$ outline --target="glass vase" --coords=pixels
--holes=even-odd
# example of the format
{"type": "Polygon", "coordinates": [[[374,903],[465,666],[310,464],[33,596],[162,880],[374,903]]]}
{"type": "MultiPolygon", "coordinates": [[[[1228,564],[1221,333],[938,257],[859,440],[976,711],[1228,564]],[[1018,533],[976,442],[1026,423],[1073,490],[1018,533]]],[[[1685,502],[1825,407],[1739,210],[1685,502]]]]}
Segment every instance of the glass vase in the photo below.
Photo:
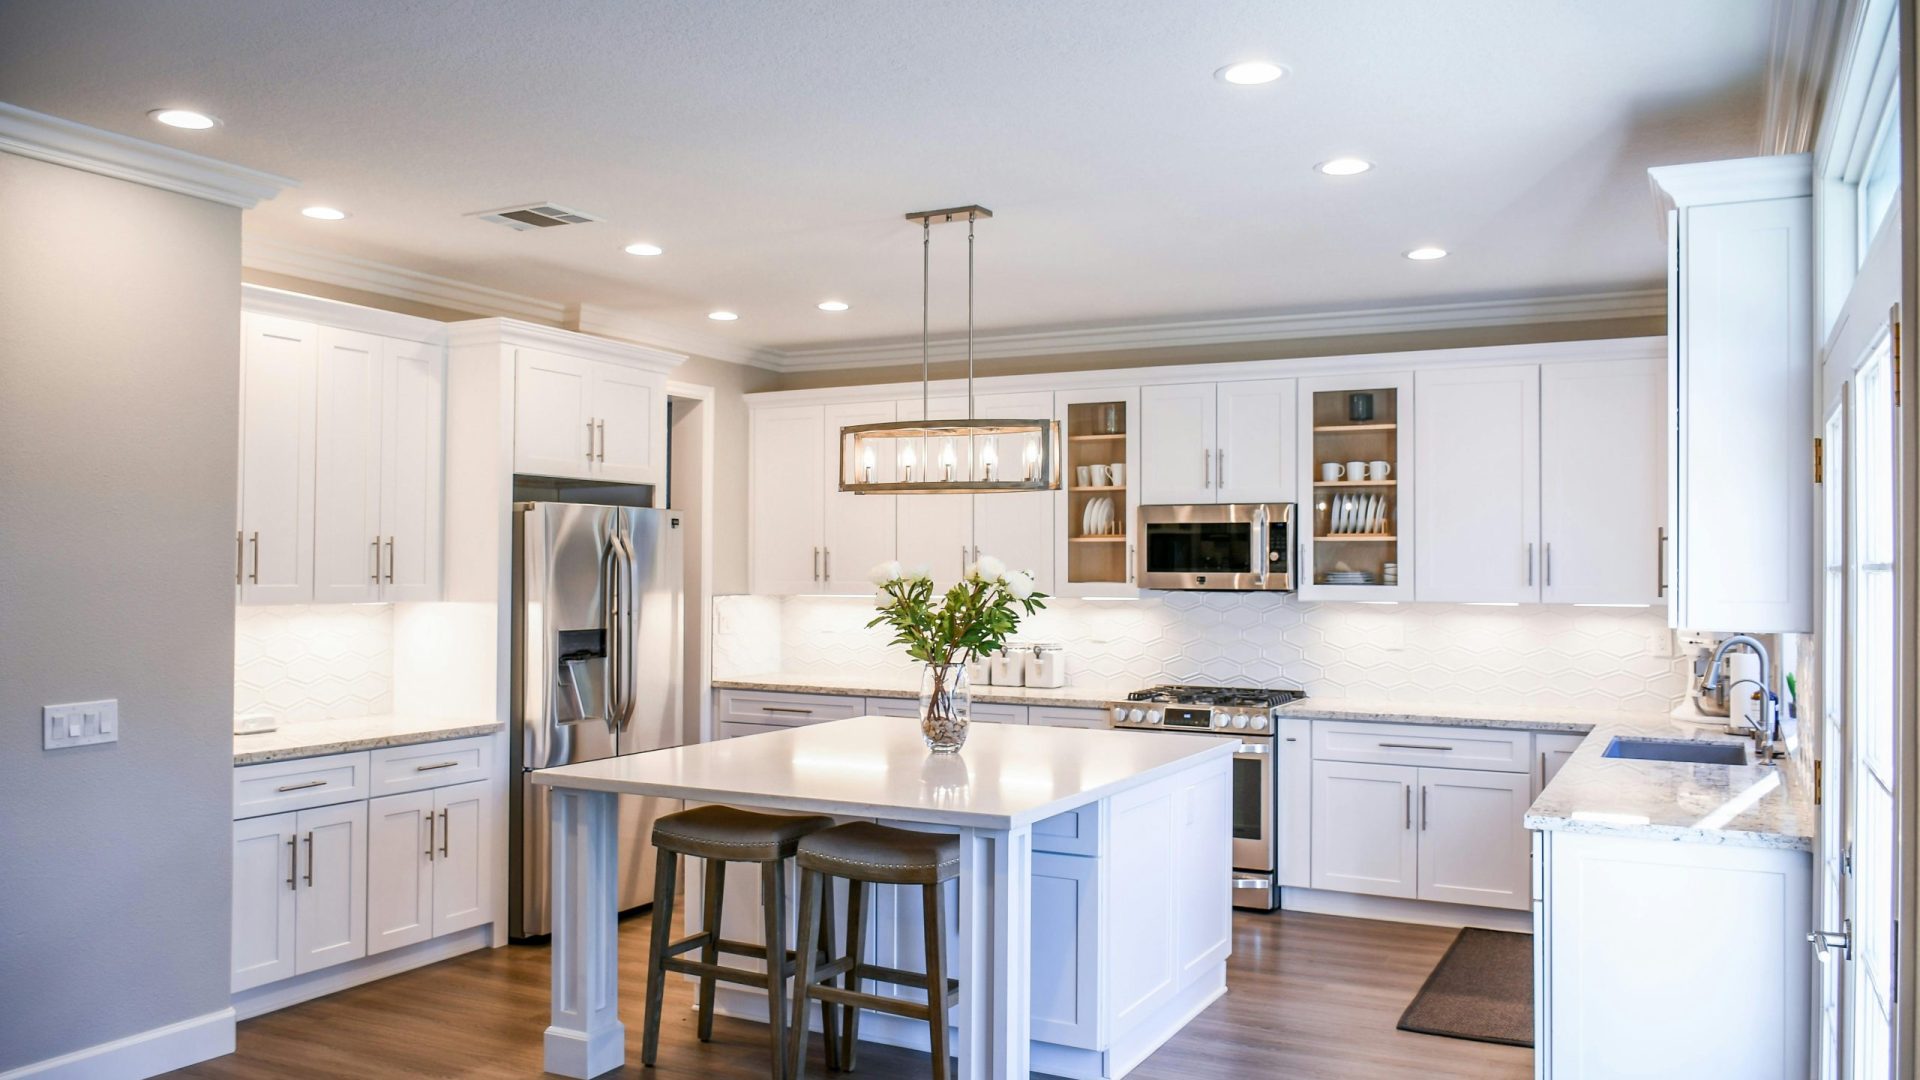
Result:
{"type": "Polygon", "coordinates": [[[957,753],[965,743],[969,727],[971,698],[970,682],[965,664],[957,662],[945,664],[928,664],[923,671],[919,699],[923,739],[930,750],[936,753],[957,753]]]}

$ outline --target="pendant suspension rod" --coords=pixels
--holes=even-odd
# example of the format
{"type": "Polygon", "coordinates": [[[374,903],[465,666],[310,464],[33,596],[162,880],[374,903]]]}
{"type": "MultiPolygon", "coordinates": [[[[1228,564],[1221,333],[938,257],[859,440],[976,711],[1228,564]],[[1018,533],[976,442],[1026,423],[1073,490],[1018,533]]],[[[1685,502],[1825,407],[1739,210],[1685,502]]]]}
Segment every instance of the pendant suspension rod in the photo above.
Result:
{"type": "Polygon", "coordinates": [[[930,240],[930,219],[922,220],[923,230],[923,331],[922,335],[923,369],[923,407],[921,420],[925,422],[930,419],[930,370],[929,345],[930,240]]]}
{"type": "Polygon", "coordinates": [[[973,351],[974,307],[974,232],[975,214],[969,211],[968,220],[968,274],[967,297],[967,376],[968,420],[974,419],[974,366],[973,351]]]}

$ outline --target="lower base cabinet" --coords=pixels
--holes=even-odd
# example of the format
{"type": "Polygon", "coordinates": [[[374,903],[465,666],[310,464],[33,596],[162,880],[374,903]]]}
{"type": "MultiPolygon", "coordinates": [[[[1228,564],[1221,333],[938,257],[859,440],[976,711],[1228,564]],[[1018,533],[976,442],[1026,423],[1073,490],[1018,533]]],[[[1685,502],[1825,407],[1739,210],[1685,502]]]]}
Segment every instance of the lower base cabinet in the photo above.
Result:
{"type": "Polygon", "coordinates": [[[232,990],[238,991],[318,970],[366,955],[367,941],[366,902],[367,804],[354,802],[235,822],[232,933],[232,990]]]}
{"type": "Polygon", "coordinates": [[[1528,838],[1521,821],[1532,798],[1529,774],[1336,761],[1314,762],[1311,879],[1317,889],[1525,910],[1529,903],[1528,838]]]}
{"type": "Polygon", "coordinates": [[[372,799],[368,805],[368,955],[372,955],[492,921],[487,891],[492,852],[482,839],[491,834],[490,782],[476,782],[372,799]]]}

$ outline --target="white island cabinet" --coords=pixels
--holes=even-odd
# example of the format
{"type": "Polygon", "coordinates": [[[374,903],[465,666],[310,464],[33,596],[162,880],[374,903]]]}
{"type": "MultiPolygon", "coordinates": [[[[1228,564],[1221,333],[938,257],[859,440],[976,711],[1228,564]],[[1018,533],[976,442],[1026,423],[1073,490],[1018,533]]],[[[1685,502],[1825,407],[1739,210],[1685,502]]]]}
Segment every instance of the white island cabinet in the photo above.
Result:
{"type": "MultiPolygon", "coordinates": [[[[930,756],[914,727],[889,717],[865,716],[537,772],[535,782],[553,788],[555,921],[551,1023],[546,1032],[545,1069],[568,1077],[592,1077],[625,1062],[625,1033],[618,1009],[614,807],[619,794],[644,794],[789,812],[809,812],[959,834],[962,854],[949,935],[962,995],[954,1038],[961,1078],[1024,1078],[1034,1071],[1069,1077],[1122,1077],[1225,991],[1225,964],[1231,948],[1231,765],[1237,739],[999,724],[978,724],[958,756],[930,756]]],[[[917,898],[879,887],[866,952],[871,962],[917,970],[924,941],[917,898]]],[[[756,892],[730,888],[722,919],[726,938],[758,941],[756,892]]],[[[926,1027],[875,1013],[862,1018],[863,1038],[926,1048],[926,1027]]],[[[723,987],[721,1007],[749,1018],[765,1018],[765,996],[723,987]]]]}

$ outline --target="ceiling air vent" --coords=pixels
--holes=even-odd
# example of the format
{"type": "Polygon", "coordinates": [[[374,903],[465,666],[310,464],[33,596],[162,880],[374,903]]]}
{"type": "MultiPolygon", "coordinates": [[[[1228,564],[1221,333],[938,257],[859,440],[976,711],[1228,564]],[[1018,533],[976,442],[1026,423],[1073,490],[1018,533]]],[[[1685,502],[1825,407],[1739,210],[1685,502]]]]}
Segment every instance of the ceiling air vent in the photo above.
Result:
{"type": "Polygon", "coordinates": [[[527,205],[480,212],[469,215],[518,230],[539,229],[601,221],[600,217],[550,203],[536,203],[527,205]]]}

